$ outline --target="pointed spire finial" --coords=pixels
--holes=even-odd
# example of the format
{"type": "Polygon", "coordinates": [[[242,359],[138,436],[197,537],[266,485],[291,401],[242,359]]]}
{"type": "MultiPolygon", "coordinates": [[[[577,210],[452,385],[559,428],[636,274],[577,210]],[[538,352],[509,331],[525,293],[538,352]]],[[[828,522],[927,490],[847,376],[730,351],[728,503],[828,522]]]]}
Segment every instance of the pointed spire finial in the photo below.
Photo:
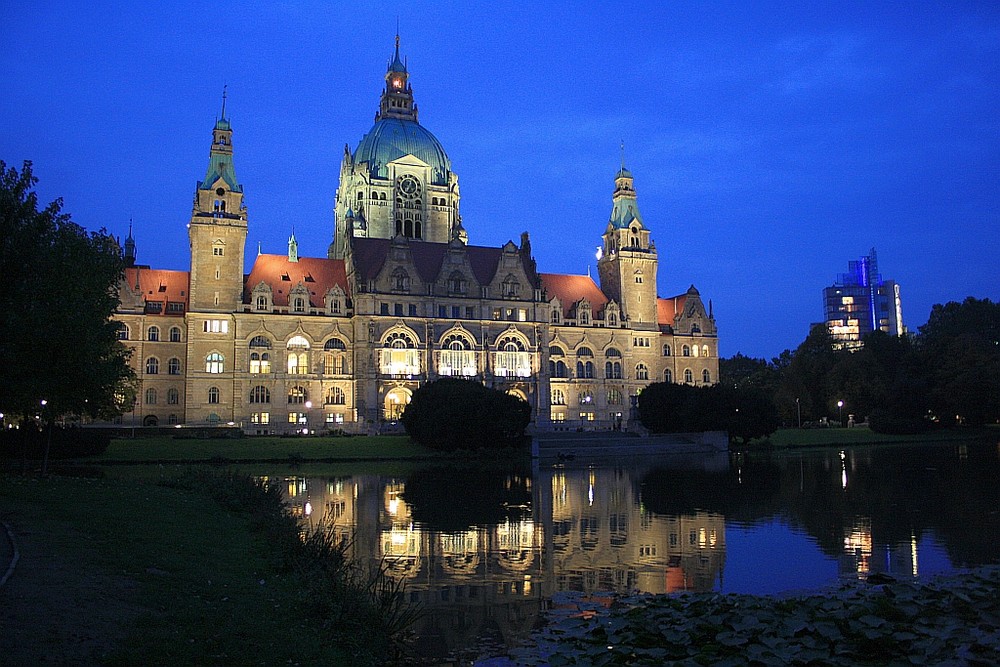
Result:
{"type": "Polygon", "coordinates": [[[624,142],[623,138],[620,143],[620,149],[621,167],[624,171],[625,167],[625,163],[624,142]]]}
{"type": "Polygon", "coordinates": [[[224,120],[226,117],[226,110],[227,88],[227,84],[224,84],[223,88],[222,99],[222,105],[221,114],[220,118],[224,120]]]}

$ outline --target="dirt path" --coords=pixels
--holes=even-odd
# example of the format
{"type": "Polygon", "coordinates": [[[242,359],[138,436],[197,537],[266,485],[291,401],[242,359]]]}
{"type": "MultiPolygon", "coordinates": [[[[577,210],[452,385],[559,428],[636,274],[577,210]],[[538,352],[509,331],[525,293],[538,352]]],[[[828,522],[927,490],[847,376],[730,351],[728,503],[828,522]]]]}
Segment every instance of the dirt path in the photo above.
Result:
{"type": "MultiPolygon", "coordinates": [[[[33,530],[23,517],[8,514],[3,518],[12,528],[20,553],[20,559],[9,579],[0,589],[0,663],[14,665],[56,664],[65,665],[99,665],[119,643],[141,610],[135,603],[135,585],[124,577],[109,576],[96,564],[94,551],[87,546],[88,536],[75,532],[53,535],[33,530]],[[76,558],[55,557],[52,544],[55,540],[75,542],[76,558]]],[[[11,552],[6,535],[2,535],[3,546],[0,550],[0,576],[6,571],[11,552]]]]}

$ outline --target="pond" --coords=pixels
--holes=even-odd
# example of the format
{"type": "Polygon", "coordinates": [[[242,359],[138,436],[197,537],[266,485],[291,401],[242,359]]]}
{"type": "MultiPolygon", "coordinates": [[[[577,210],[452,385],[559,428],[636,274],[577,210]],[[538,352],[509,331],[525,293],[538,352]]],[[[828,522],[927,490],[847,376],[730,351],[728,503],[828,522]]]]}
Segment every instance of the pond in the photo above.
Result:
{"type": "Polygon", "coordinates": [[[415,651],[428,657],[489,655],[524,640],[541,623],[550,598],[561,591],[629,593],[727,592],[774,594],[811,591],[847,579],[864,579],[878,572],[897,577],[921,577],[1000,561],[1000,443],[941,443],[918,446],[863,447],[768,454],[724,454],[706,457],[637,457],[514,466],[453,464],[380,474],[373,472],[336,476],[285,476],[281,479],[291,508],[309,524],[327,520],[352,541],[353,557],[383,564],[404,581],[407,598],[422,605],[427,612],[416,628],[415,651]]]}

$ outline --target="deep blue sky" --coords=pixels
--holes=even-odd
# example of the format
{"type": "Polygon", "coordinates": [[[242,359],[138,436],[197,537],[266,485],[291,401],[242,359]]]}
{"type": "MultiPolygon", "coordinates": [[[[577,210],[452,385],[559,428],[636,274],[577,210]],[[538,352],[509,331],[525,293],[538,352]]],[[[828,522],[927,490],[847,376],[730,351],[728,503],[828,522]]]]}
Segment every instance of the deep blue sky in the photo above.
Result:
{"type": "Polygon", "coordinates": [[[398,21],[422,123],[442,141],[460,178],[463,222],[473,244],[498,245],[528,229],[541,271],[586,274],[608,217],[621,139],[635,180],[640,207],[660,252],[659,291],[663,297],[683,292],[693,282],[715,305],[723,353],[770,357],[801,342],[810,323],[822,320],[821,290],[874,245],[883,275],[902,284],[904,321],[912,329],[924,323],[932,304],[972,296],[1000,300],[1000,7],[995,2],[813,3],[539,3],[368,2],[172,3],[6,2],[0,8],[0,159],[15,166],[32,159],[44,202],[60,196],[77,223],[123,235],[133,217],[140,261],[159,268],[188,269],[187,227],[196,181],[205,176],[212,127],[227,83],[238,176],[245,189],[249,220],[247,251],[284,252],[293,225],[303,255],[324,256],[332,234],[332,206],[344,144],[354,148],[372,123],[398,21]]]}

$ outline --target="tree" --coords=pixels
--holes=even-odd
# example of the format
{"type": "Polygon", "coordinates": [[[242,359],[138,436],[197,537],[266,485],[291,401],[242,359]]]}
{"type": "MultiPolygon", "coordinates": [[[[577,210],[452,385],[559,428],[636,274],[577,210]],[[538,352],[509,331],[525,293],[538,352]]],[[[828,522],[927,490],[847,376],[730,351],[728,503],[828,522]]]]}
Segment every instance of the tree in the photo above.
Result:
{"type": "Polygon", "coordinates": [[[934,413],[944,421],[956,418],[971,425],[1000,421],[1000,304],[969,297],[960,304],[956,302],[933,306],[927,323],[919,329],[917,348],[931,382],[930,400],[934,413]]]}
{"type": "Polygon", "coordinates": [[[530,406],[522,399],[488,387],[474,381],[445,378],[428,383],[415,391],[401,418],[408,435],[421,445],[443,450],[470,449],[481,447],[503,448],[521,444],[530,419],[530,406]]]}
{"type": "Polygon", "coordinates": [[[39,413],[48,424],[65,415],[109,416],[121,413],[121,397],[131,394],[135,376],[128,364],[129,351],[117,338],[118,325],[110,318],[119,304],[117,286],[125,266],[117,242],[103,230],[90,234],[63,212],[59,198],[39,211],[31,163],[26,161],[20,173],[0,160],[0,272],[6,283],[0,294],[0,341],[0,411],[27,419],[39,413]]]}
{"type": "Polygon", "coordinates": [[[775,396],[775,402],[786,419],[791,415],[797,416],[796,407],[800,407],[803,420],[816,420],[836,414],[835,400],[828,386],[828,375],[837,362],[837,354],[833,348],[833,340],[825,324],[816,324],[810,331],[806,338],[795,351],[782,373],[780,383],[775,396]]]}

